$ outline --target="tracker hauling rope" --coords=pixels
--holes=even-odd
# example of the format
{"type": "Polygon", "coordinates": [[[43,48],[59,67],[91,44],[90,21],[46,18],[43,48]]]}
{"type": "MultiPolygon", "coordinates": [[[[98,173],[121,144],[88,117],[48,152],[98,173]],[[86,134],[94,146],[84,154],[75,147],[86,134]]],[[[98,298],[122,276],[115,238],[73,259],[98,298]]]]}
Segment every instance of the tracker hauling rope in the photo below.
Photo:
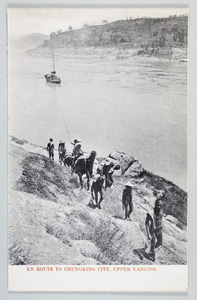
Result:
{"type": "MultiPolygon", "coordinates": [[[[182,258],[177,254],[164,245],[161,245],[162,247],[177,257],[186,264],[187,263],[185,259],[182,258]]],[[[141,238],[143,241],[145,245],[145,248],[142,248],[145,250],[147,247],[146,243],[143,236],[142,236],[140,228],[131,220],[131,221],[138,230],[141,238]]],[[[148,212],[148,210],[142,206],[137,202],[133,200],[133,202],[134,202],[142,208],[148,212]]],[[[116,188],[120,191],[122,192],[122,190],[114,184],[113,184],[115,188],[116,188]]],[[[137,196],[139,196],[143,199],[140,195],[137,196]]],[[[134,188],[133,189],[137,192],[134,188]]],[[[152,205],[151,207],[153,208],[152,205]]]]}

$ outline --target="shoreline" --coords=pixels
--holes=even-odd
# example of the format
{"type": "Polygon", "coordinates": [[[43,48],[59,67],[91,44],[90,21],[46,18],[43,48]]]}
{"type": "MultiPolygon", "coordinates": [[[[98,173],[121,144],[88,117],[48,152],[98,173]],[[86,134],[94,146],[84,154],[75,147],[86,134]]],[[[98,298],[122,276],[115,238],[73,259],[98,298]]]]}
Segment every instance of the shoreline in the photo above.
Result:
{"type": "MultiPolygon", "coordinates": [[[[59,57],[63,57],[68,55],[72,55],[74,56],[78,55],[96,57],[104,58],[127,59],[144,57],[151,58],[170,60],[175,60],[188,59],[187,52],[187,47],[180,48],[182,47],[172,48],[174,47],[156,48],[127,48],[101,47],[90,47],[76,48],[71,47],[67,48],[54,48],[55,56],[59,57]]],[[[23,53],[31,55],[42,55],[51,56],[51,49],[44,47],[36,47],[38,48],[28,50],[23,53]]]]}

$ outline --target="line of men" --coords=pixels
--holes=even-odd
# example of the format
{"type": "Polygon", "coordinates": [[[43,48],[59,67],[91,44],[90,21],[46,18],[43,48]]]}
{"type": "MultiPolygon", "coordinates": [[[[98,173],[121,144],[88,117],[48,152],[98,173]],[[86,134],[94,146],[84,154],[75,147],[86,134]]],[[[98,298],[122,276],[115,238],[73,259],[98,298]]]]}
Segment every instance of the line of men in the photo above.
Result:
{"type": "MultiPolygon", "coordinates": [[[[157,193],[155,190],[153,194],[156,198],[154,208],[147,213],[145,223],[147,237],[151,244],[150,249],[149,255],[154,262],[155,259],[155,251],[158,247],[162,245],[163,236],[162,235],[162,209],[163,203],[164,193],[157,193]]],[[[91,188],[91,193],[92,199],[96,201],[96,205],[100,210],[103,197],[103,184],[105,190],[113,185],[113,176],[114,170],[120,169],[120,166],[115,166],[113,162],[106,162],[103,167],[99,166],[97,169],[96,175],[93,176],[93,180],[91,188]],[[99,193],[100,195],[100,199],[98,199],[99,193]]],[[[129,182],[127,182],[122,193],[122,208],[125,212],[125,220],[131,220],[130,216],[133,211],[132,190],[133,185],[129,182]]],[[[83,151],[81,149],[81,140],[75,139],[73,143],[70,143],[74,146],[72,154],[75,160],[82,155],[83,155],[83,151]]],[[[61,140],[58,146],[59,160],[61,164],[61,162],[66,153],[65,143],[61,140]]],[[[47,145],[47,149],[49,153],[49,158],[54,160],[54,145],[53,140],[51,137],[47,145]]]]}
{"type": "MultiPolygon", "coordinates": [[[[104,175],[105,180],[105,190],[111,187],[113,183],[113,178],[112,176],[114,172],[114,170],[116,170],[120,168],[121,167],[117,165],[115,166],[113,162],[107,162],[107,160],[102,169],[102,175],[104,175]]],[[[75,139],[73,143],[72,141],[71,144],[74,146],[72,154],[73,158],[73,164],[75,163],[78,158],[84,154],[84,153],[81,148],[81,140],[77,139],[75,139]]],[[[61,140],[59,141],[58,150],[59,160],[60,164],[62,163],[64,158],[66,154],[66,149],[65,144],[66,143],[61,140]]],[[[50,137],[49,142],[47,145],[47,150],[49,154],[49,158],[53,160],[54,160],[54,145],[52,137],[51,139],[50,137]]],[[[100,170],[101,171],[98,167],[97,174],[97,175],[100,174],[100,170]]],[[[100,177],[96,176],[98,180],[99,182],[99,178],[100,177]]]]}
{"type": "MultiPolygon", "coordinates": [[[[72,154],[76,160],[80,155],[83,155],[83,151],[81,149],[81,140],[79,140],[75,139],[74,142],[71,142],[72,145],[74,145],[73,153],[72,154]]],[[[65,141],[64,143],[61,139],[59,142],[58,148],[59,162],[61,163],[66,153],[65,141]]],[[[55,160],[54,159],[54,143],[52,138],[50,138],[48,143],[47,146],[47,150],[49,154],[49,159],[55,160]]]]}

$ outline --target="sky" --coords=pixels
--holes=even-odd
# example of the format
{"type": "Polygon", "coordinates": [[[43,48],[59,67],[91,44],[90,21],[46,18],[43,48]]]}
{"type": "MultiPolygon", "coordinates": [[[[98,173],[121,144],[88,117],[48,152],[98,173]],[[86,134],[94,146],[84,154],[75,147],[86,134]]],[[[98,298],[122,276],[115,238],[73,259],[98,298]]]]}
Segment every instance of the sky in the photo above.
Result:
{"type": "Polygon", "coordinates": [[[107,20],[108,22],[112,22],[118,20],[125,20],[130,17],[134,19],[141,17],[167,17],[170,15],[180,15],[188,13],[188,9],[184,8],[144,8],[146,9],[138,8],[8,8],[8,33],[10,37],[15,37],[23,35],[27,35],[32,33],[36,33],[49,34],[54,31],[61,30],[66,31],[70,25],[73,29],[77,29],[82,28],[84,23],[88,23],[90,25],[101,25],[103,20],[107,20]]]}

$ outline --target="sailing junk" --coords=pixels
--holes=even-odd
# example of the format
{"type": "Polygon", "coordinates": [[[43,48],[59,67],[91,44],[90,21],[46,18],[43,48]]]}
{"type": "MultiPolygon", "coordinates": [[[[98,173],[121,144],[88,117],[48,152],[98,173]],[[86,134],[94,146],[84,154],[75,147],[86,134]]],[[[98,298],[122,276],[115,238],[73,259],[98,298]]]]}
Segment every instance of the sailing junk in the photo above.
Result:
{"type": "Polygon", "coordinates": [[[60,78],[56,76],[56,72],[54,71],[53,71],[50,73],[45,75],[44,77],[45,77],[47,82],[56,83],[58,84],[61,83],[61,79],[60,78]]]}
{"type": "Polygon", "coordinates": [[[53,47],[53,35],[51,35],[51,47],[52,51],[53,65],[53,71],[51,73],[47,74],[44,76],[47,82],[59,84],[61,83],[61,81],[60,77],[59,77],[56,75],[55,66],[54,52],[53,47]]]}

